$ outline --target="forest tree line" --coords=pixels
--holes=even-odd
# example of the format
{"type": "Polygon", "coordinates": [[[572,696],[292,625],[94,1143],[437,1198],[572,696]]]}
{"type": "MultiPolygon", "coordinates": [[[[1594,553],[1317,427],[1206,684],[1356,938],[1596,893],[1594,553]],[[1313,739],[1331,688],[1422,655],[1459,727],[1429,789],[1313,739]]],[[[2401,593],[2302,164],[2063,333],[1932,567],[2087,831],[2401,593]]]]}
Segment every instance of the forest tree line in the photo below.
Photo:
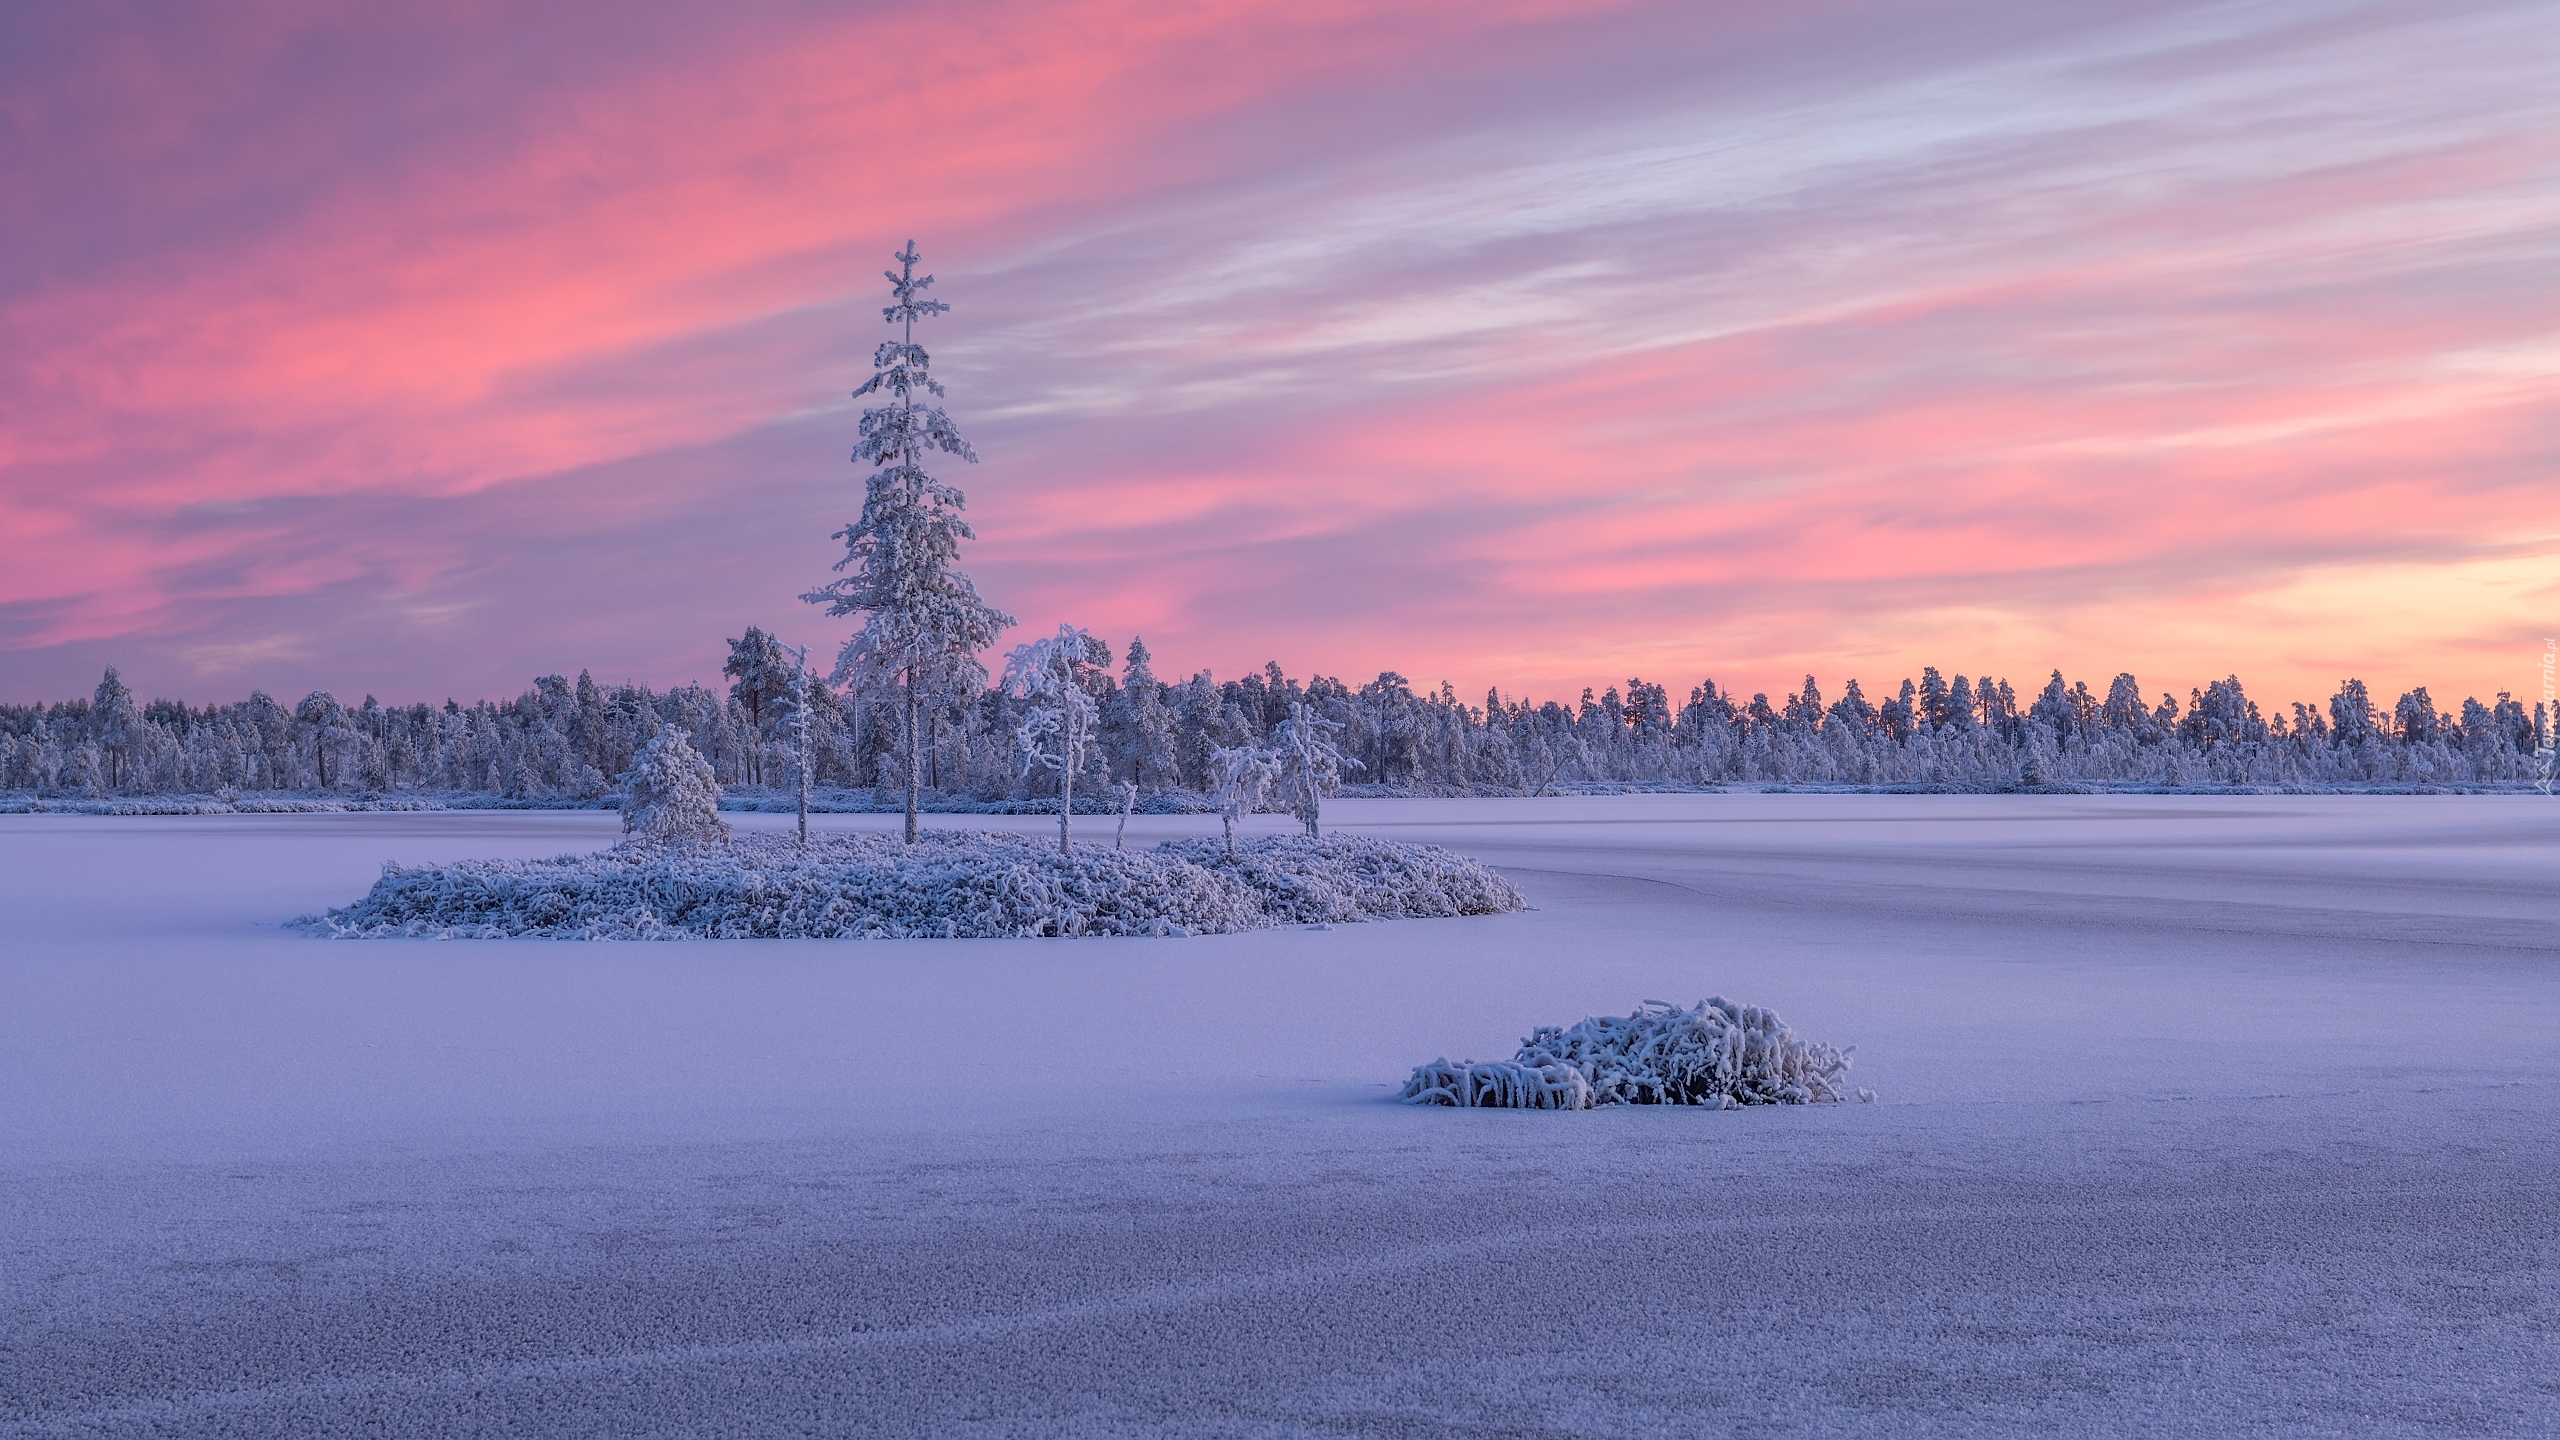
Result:
{"type": "MultiPolygon", "coordinates": [[[[1117,669],[1092,676],[1100,733],[1076,790],[1098,796],[1126,781],[1142,793],[1207,791],[1216,749],[1267,743],[1298,702],[1339,724],[1354,793],[1535,794],[1616,784],[1704,785],[1735,782],[1992,787],[2086,783],[2185,786],[2531,783],[2554,717],[2505,695],[2442,707],[2420,686],[2385,704],[2351,678],[2323,703],[2261,709],[2236,677],[2147,703],[2133,675],[2117,674],[2101,693],[2056,673],[2032,696],[1999,679],[1926,671],[1877,702],[1853,679],[1828,697],[1810,675],[1795,694],[1740,696],[1703,681],[1678,700],[1666,686],[1636,678],[1570,704],[1419,689],[1392,671],[1355,687],[1330,676],[1290,677],[1275,663],[1237,679],[1159,679],[1143,641],[1132,641],[1117,669]]],[[[282,792],[348,796],[467,794],[554,803],[606,797],[662,723],[685,731],[726,787],[784,786],[794,781],[792,659],[760,629],[732,642],[724,688],[639,686],[545,675],[513,700],[385,706],[369,695],[352,705],[319,691],[288,705],[262,693],[225,705],[137,699],[112,669],[86,700],[0,706],[0,789],[84,796],[282,792]]],[[[813,774],[822,787],[895,789],[906,772],[911,714],[927,791],[989,802],[1057,794],[1057,776],[1022,766],[1016,737],[1025,701],[997,685],[912,709],[900,695],[810,687],[813,774]]]]}

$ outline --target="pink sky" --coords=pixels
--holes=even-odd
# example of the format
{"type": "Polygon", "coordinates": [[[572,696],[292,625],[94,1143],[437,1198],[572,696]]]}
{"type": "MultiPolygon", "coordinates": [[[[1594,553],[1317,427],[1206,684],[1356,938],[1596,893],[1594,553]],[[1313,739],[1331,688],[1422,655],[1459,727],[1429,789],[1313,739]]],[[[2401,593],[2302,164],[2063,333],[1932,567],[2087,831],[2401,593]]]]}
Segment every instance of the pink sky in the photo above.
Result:
{"type": "Polygon", "coordinates": [[[2323,697],[2348,673],[2387,691],[2538,695],[2541,642],[2560,613],[2560,32],[2541,3],[1714,3],[730,5],[438,4],[20,8],[0,60],[0,700],[81,694],[113,662],[147,695],[508,695],[551,670],[662,684],[715,677],[724,638],[754,623],[830,652],[846,629],[793,597],[825,580],[861,480],[847,460],[891,249],[914,235],[954,312],[924,335],[985,463],[957,470],[982,539],[965,559],[987,596],[1041,633],[1063,620],[1149,641],[1164,673],[1283,667],[1564,698],[1629,677],[1775,691],[1811,673],[1881,691],[1925,665],[2037,684],[2133,670],[2153,694],[2237,671],[2262,703],[2323,697]]]}

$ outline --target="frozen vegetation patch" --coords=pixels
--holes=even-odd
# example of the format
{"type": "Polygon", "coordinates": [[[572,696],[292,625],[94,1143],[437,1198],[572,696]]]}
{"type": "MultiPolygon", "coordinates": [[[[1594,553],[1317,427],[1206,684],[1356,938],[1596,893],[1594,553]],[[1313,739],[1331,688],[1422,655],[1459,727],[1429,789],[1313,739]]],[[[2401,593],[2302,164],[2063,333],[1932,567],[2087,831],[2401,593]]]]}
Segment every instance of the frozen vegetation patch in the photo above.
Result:
{"type": "Polygon", "coordinates": [[[1392,918],[1430,918],[1498,913],[1523,908],[1526,902],[1506,880],[1472,859],[1438,847],[1336,833],[1319,837],[1286,837],[1240,843],[1232,855],[1217,840],[1168,840],[1156,852],[1233,878],[1254,892],[1274,923],[1330,923],[1392,918]]]}
{"type": "Polygon", "coordinates": [[[1443,1058],[1415,1068],[1400,1097],[1409,1103],[1470,1107],[1581,1109],[1614,1104],[1673,1104],[1725,1109],[1757,1104],[1803,1104],[1874,1099],[1873,1092],[1845,1084],[1852,1053],[1797,1036],[1773,1011],[1717,997],[1689,1009],[1649,1000],[1630,1016],[1586,1018],[1573,1027],[1538,1027],[1510,1062],[1451,1062],[1443,1058]]]}
{"type": "Polygon", "coordinates": [[[1068,858],[1044,838],[926,830],[912,846],[888,836],[827,837],[802,846],[783,836],[741,835],[727,846],[620,845],[606,851],[534,861],[477,860],[425,866],[389,866],[368,895],[352,905],[295,924],[341,937],[628,939],[745,938],[964,938],[1231,933],[1282,924],[1493,913],[1522,907],[1519,893],[1478,863],[1439,849],[1351,837],[1261,839],[1242,845],[1231,860],[1221,846],[1178,842],[1142,852],[1084,848],[1068,858]]]}

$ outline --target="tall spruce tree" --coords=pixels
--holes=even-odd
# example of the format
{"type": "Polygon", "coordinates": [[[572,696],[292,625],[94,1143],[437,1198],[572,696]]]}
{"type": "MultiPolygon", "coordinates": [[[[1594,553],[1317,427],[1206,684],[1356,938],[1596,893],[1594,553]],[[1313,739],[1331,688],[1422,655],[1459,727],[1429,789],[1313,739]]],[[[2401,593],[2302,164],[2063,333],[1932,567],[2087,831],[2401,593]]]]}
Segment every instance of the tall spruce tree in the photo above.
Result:
{"type": "Polygon", "coordinates": [[[852,572],[801,598],[828,607],[828,615],[863,614],[863,627],[845,643],[831,681],[892,698],[903,708],[906,776],[905,839],[914,843],[923,777],[923,711],[929,699],[977,691],[988,679],[978,657],[1014,620],[983,601],[956,564],[959,542],[975,536],[961,517],[964,493],[926,472],[923,461],[936,450],[975,463],[976,455],[939,404],[945,389],[930,376],[928,352],[913,339],[916,321],[948,311],[947,303],[922,297],[934,278],[913,273],[920,256],[912,240],[896,256],[901,270],[887,273],[896,302],[882,311],[901,336],[877,347],[874,374],[854,395],[882,395],[892,403],[863,411],[853,462],[871,465],[861,517],[833,535],[848,546],[835,570],[852,572]]]}

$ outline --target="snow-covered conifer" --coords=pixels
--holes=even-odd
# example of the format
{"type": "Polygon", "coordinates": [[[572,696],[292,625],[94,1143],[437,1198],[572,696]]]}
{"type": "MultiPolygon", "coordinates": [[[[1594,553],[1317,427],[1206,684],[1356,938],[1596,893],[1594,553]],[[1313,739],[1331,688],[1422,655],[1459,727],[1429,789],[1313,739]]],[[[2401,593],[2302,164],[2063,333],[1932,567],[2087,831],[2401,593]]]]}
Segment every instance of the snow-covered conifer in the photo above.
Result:
{"type": "Polygon", "coordinates": [[[1859,681],[1853,677],[1847,681],[1842,698],[1831,706],[1827,713],[1829,721],[1844,727],[1850,735],[1862,736],[1874,733],[1881,721],[1880,712],[1864,697],[1859,681]]]}
{"type": "Polygon", "coordinates": [[[1950,688],[1936,667],[1924,667],[1918,691],[1921,718],[1930,730],[1942,729],[1951,723],[1955,708],[1950,688]]]}
{"type": "Polygon", "coordinates": [[[722,672],[734,681],[728,694],[746,710],[752,739],[745,750],[746,778],[750,784],[764,784],[761,743],[769,721],[791,694],[794,672],[790,657],[773,637],[759,628],[750,626],[743,637],[729,640],[730,653],[722,672]]]}
{"type": "Polygon", "coordinates": [[[1114,769],[1139,786],[1175,778],[1176,719],[1163,700],[1164,687],[1152,672],[1150,654],[1142,638],[1132,638],[1120,686],[1107,705],[1104,722],[1114,769]]]}
{"type": "Polygon", "coordinates": [[[2350,678],[2344,681],[2328,703],[2334,737],[2339,745],[2353,745],[2371,740],[2376,731],[2373,703],[2367,686],[2361,679],[2350,678]]]}
{"type": "Polygon", "coordinates": [[[1814,675],[1807,674],[1802,692],[1788,696],[1783,704],[1782,717],[1786,722],[1808,731],[1819,729],[1822,722],[1826,707],[1814,675]]]}
{"type": "Polygon", "coordinates": [[[624,831],[640,843],[693,846],[726,844],[730,834],[716,811],[721,791],[710,764],[691,747],[686,732],[662,723],[655,737],[636,754],[628,776],[622,810],[624,831]]]}
{"type": "Polygon", "coordinates": [[[2049,682],[2029,710],[2029,719],[2048,728],[2058,737],[2067,737],[2077,732],[2080,721],[2080,712],[2060,670],[2055,668],[2051,674],[2049,682]]]}
{"type": "Polygon", "coordinates": [[[109,665],[95,691],[88,719],[92,734],[99,746],[106,765],[105,783],[110,788],[121,788],[125,782],[130,755],[143,727],[141,714],[128,687],[123,684],[117,670],[109,665]]]}
{"type": "Polygon", "coordinates": [[[905,713],[906,840],[915,842],[922,781],[925,700],[972,692],[986,680],[977,658],[1013,620],[984,601],[956,565],[959,543],[975,534],[960,516],[966,498],[959,489],[928,474],[922,462],[936,450],[974,463],[976,456],[942,407],[918,397],[943,398],[944,388],[930,376],[928,353],[914,341],[915,321],[948,311],[947,303],[922,297],[934,278],[913,273],[920,256],[912,241],[896,257],[902,269],[888,273],[896,303],[884,309],[884,319],[901,327],[901,339],[881,343],[875,354],[875,374],[854,394],[894,396],[893,404],[864,410],[853,460],[872,465],[861,516],[834,535],[847,543],[847,554],[834,568],[854,572],[802,597],[836,615],[863,614],[865,623],[841,651],[833,679],[872,693],[897,695],[905,713]]]}
{"type": "Polygon", "coordinates": [[[1003,683],[1008,692],[1028,702],[1030,709],[1015,731],[1025,773],[1041,770],[1056,772],[1060,785],[1060,840],[1062,854],[1072,854],[1071,827],[1073,784],[1086,763],[1095,739],[1099,708],[1092,691],[1111,659],[1108,646],[1079,627],[1061,623],[1057,635],[1017,646],[1009,655],[1003,683]]]}
{"type": "Polygon", "coordinates": [[[2426,687],[2420,686],[2400,697],[2394,708],[2394,727],[2403,743],[2422,744],[2431,742],[2437,738],[2440,727],[2439,715],[2426,687]]]}

